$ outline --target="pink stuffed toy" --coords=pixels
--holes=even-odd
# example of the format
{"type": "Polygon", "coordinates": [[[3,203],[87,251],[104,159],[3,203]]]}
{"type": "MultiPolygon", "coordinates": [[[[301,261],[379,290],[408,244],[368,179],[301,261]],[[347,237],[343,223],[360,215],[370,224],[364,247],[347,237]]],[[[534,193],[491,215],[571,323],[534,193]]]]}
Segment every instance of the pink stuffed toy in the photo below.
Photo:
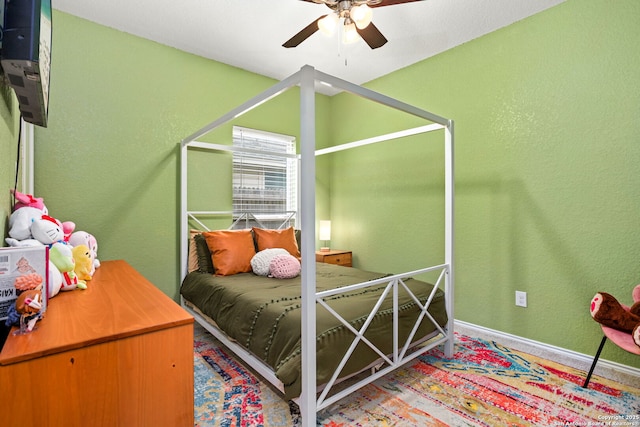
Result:
{"type": "Polygon", "coordinates": [[[10,191],[14,196],[16,202],[13,209],[14,211],[19,209],[23,207],[30,207],[35,208],[41,210],[45,214],[49,213],[45,205],[44,206],[43,198],[37,198],[30,194],[25,194],[12,189],[10,191]]]}

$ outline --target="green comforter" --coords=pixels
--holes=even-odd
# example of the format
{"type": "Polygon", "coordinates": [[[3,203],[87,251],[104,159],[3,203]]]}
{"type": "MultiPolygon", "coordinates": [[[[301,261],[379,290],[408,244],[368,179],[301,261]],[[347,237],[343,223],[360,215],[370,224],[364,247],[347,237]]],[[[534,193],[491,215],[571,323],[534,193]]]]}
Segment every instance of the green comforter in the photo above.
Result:
{"type": "MultiPolygon", "coordinates": [[[[222,277],[196,271],[188,274],[181,287],[182,296],[215,321],[220,329],[271,367],[284,386],[286,399],[299,396],[301,389],[301,296],[300,277],[286,280],[257,276],[252,273],[245,273],[222,277]]],[[[317,305],[317,385],[324,384],[329,380],[355,336],[321,306],[317,305]]],[[[382,284],[327,299],[328,304],[351,323],[356,329],[360,329],[386,285],[382,284]]],[[[317,290],[319,291],[380,278],[382,274],[317,262],[317,290]]],[[[387,354],[392,353],[392,298],[390,293],[364,335],[387,354]]],[[[400,343],[404,342],[416,321],[419,309],[407,293],[401,290],[399,296],[400,343]]],[[[361,341],[340,376],[359,371],[377,359],[378,355],[361,341]]],[[[444,326],[447,320],[443,292],[438,290],[429,310],[439,325],[444,326]]],[[[404,281],[420,299],[423,304],[432,289],[432,285],[416,280],[410,279],[404,281]]],[[[425,318],[413,341],[432,332],[436,328],[425,318]]]]}

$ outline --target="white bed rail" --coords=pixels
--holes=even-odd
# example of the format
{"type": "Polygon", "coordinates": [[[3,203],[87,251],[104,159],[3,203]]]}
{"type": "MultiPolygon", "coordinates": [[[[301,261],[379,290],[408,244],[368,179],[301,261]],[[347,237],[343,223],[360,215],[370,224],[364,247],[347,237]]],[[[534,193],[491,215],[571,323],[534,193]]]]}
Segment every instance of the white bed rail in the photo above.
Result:
{"type": "Polygon", "coordinates": [[[369,281],[337,288],[316,293],[316,302],[336,318],[346,328],[354,334],[354,339],[345,353],[332,376],[317,398],[316,405],[317,410],[323,409],[356,390],[374,381],[389,372],[394,370],[449,339],[445,328],[441,327],[428,311],[438,289],[443,285],[445,294],[450,287],[450,283],[448,279],[450,270],[447,263],[435,266],[393,275],[369,281]],[[387,284],[374,305],[360,329],[356,329],[353,325],[326,303],[325,299],[338,295],[379,285],[387,284]],[[360,342],[364,343],[380,357],[376,365],[383,366],[378,368],[367,377],[362,378],[339,392],[329,395],[333,387],[337,382],[344,367],[360,342]],[[393,301],[392,351],[389,355],[365,337],[366,332],[390,293],[393,301]],[[398,293],[400,289],[404,290],[411,298],[420,310],[414,323],[411,332],[403,343],[399,343],[399,322],[398,318],[399,306],[398,293]],[[440,273],[427,299],[423,302],[410,290],[404,281],[414,276],[436,271],[440,273]],[[440,338],[432,341],[427,345],[417,346],[412,352],[407,353],[414,342],[414,337],[425,317],[435,327],[440,338]]]}
{"type": "MultiPolygon", "coordinates": [[[[247,225],[252,221],[262,228],[266,228],[262,221],[264,218],[260,213],[248,212],[220,211],[187,211],[186,214],[188,221],[192,221],[198,225],[200,231],[211,231],[208,226],[203,223],[201,219],[204,217],[231,217],[233,222],[227,229],[233,229],[239,224],[245,221],[245,228],[252,228],[247,225]]],[[[275,229],[280,230],[289,226],[292,220],[294,220],[297,213],[296,211],[285,211],[280,217],[284,217],[284,219],[278,218],[281,222],[275,229]]]]}
{"type": "MultiPolygon", "coordinates": [[[[388,276],[377,279],[323,291],[316,293],[316,302],[339,320],[341,324],[354,334],[354,339],[328,382],[317,387],[316,400],[316,411],[326,408],[358,389],[397,369],[432,349],[452,339],[446,327],[441,327],[428,311],[438,289],[443,289],[446,295],[451,288],[449,264],[439,265],[388,276]],[[350,292],[381,285],[387,284],[361,327],[357,329],[326,303],[325,299],[350,292]],[[391,353],[385,352],[369,341],[364,335],[383,303],[391,292],[393,300],[393,322],[392,335],[393,345],[391,353]],[[371,365],[370,375],[365,375],[366,369],[359,373],[359,378],[340,390],[332,393],[332,389],[344,379],[340,374],[359,342],[363,342],[379,356],[371,365]],[[401,288],[409,295],[420,311],[417,315],[411,331],[404,343],[399,343],[398,318],[399,299],[397,294],[401,288]],[[409,278],[431,272],[438,272],[438,276],[426,301],[422,302],[408,287],[404,282],[409,278]],[[428,336],[426,341],[424,336],[414,340],[417,331],[425,316],[436,330],[428,336]]],[[[194,309],[181,297],[181,305],[194,316],[195,320],[276,388],[284,393],[284,386],[276,376],[274,370],[259,359],[255,355],[222,332],[198,311],[194,309]]]]}

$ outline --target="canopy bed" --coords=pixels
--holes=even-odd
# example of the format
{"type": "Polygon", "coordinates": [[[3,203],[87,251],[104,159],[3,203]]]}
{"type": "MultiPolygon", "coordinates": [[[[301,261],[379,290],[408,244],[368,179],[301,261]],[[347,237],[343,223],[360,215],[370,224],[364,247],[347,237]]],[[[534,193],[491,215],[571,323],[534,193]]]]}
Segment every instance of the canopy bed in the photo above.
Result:
{"type": "MultiPolygon", "coordinates": [[[[453,260],[453,121],[321,72],[305,65],[296,73],[184,139],[181,143],[181,193],[180,232],[181,264],[181,302],[196,320],[266,379],[283,392],[286,398],[295,398],[301,409],[303,427],[315,425],[317,412],[364,385],[403,365],[436,346],[442,345],[447,356],[453,353],[453,299],[454,293],[453,260]],[[356,147],[439,130],[444,132],[444,259],[442,263],[398,274],[370,272],[347,267],[316,263],[315,256],[316,197],[315,193],[316,157],[356,147]],[[211,232],[200,218],[230,213],[222,211],[195,211],[188,208],[187,161],[190,150],[228,153],[237,149],[229,145],[197,141],[203,136],[295,86],[300,86],[300,207],[299,238],[293,246],[301,260],[301,274],[298,278],[282,280],[258,276],[250,271],[221,276],[211,261],[211,232]],[[318,82],[426,120],[427,125],[322,149],[316,150],[315,95],[318,82]],[[431,284],[415,278],[428,273],[438,278],[431,284]],[[337,383],[357,374],[348,387],[334,388],[337,383]],[[192,231],[194,223],[202,231],[192,231]]],[[[246,241],[263,231],[253,229],[246,241]]]]}

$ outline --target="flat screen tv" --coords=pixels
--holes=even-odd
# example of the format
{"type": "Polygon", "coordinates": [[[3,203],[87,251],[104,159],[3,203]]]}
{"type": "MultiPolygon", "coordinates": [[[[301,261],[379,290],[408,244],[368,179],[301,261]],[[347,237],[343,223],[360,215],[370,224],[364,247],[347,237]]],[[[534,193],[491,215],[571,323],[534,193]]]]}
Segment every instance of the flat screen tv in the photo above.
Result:
{"type": "Polygon", "coordinates": [[[2,68],[9,84],[15,92],[23,120],[43,127],[47,127],[51,55],[52,23],[51,0],[4,0],[4,21],[2,41],[2,49],[0,53],[2,68]]]}

